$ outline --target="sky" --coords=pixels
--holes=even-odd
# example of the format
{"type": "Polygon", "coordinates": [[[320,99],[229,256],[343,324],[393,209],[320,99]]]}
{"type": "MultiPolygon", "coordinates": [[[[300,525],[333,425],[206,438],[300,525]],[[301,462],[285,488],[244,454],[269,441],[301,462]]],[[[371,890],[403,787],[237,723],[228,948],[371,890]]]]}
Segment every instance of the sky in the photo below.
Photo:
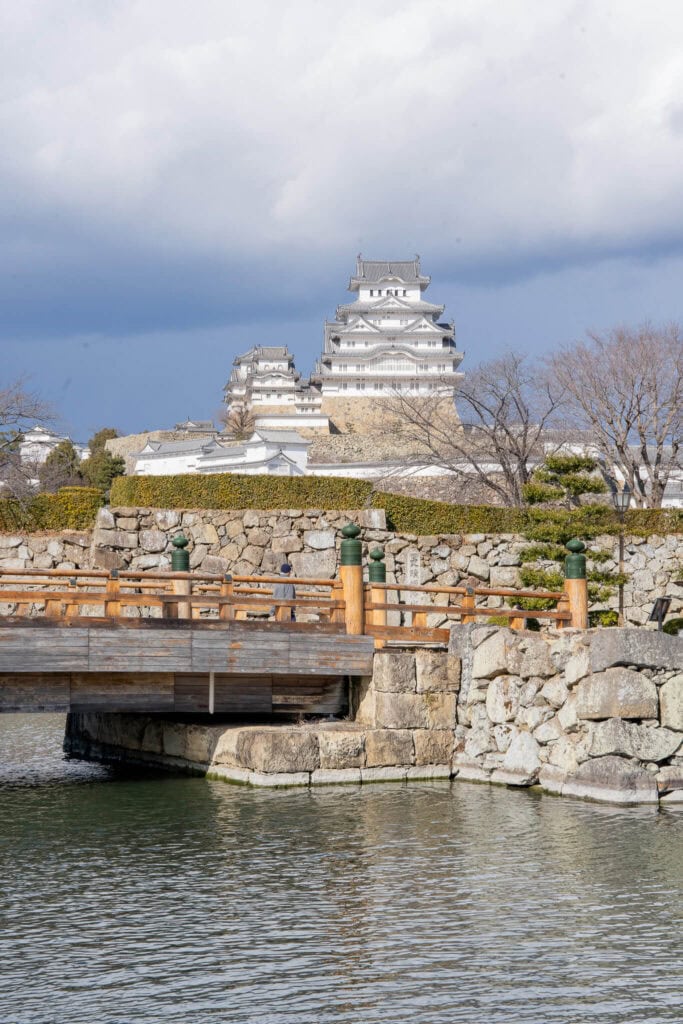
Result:
{"type": "Polygon", "coordinates": [[[419,0],[250,0],[26,0],[0,7],[0,386],[21,376],[56,407],[60,427],[81,441],[105,425],[129,433],[217,415],[233,358],[255,344],[288,344],[302,373],[309,373],[321,349],[323,323],[348,296],[346,289],[358,253],[372,259],[408,259],[418,252],[432,281],[428,295],[455,323],[463,371],[510,348],[538,356],[582,336],[586,330],[683,318],[683,8],[678,0],[552,0],[419,0]]]}

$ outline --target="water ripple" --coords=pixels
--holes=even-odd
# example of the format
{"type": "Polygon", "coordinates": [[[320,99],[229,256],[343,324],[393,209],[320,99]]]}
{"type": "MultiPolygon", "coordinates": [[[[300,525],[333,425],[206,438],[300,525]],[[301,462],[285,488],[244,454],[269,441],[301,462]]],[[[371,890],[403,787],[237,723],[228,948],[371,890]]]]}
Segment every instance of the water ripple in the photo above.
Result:
{"type": "Polygon", "coordinates": [[[63,722],[55,716],[0,717],[0,1024],[148,1024],[198,1021],[207,1024],[460,1024],[589,1024],[659,1024],[682,1021],[683,815],[585,804],[472,785],[435,783],[267,792],[194,779],[122,775],[114,770],[63,760],[59,751],[63,722]]]}

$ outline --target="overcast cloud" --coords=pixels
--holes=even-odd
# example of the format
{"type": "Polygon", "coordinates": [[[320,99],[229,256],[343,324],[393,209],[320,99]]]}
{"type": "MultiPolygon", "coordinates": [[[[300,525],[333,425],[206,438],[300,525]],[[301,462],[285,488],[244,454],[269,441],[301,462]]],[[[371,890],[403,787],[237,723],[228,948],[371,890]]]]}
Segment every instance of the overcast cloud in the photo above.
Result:
{"type": "Polygon", "coordinates": [[[0,325],[6,375],[32,372],[34,383],[54,399],[77,436],[110,421],[124,430],[167,425],[177,418],[213,414],[234,355],[256,341],[289,343],[305,372],[319,351],[322,321],[343,298],[355,255],[402,258],[419,251],[433,280],[430,298],[446,302],[470,361],[492,355],[506,344],[542,351],[597,325],[683,316],[680,282],[683,253],[683,13],[678,2],[490,0],[369,2],[180,0],[24,0],[3,6],[0,23],[3,76],[0,106],[0,325]]]}

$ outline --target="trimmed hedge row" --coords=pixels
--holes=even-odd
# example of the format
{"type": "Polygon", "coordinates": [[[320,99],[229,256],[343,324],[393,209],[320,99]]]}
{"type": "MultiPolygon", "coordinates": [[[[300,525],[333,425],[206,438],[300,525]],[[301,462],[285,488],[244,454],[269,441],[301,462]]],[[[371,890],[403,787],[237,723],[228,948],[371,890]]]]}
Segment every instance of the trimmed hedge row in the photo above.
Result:
{"type": "Polygon", "coordinates": [[[103,492],[98,488],[80,487],[64,487],[54,494],[49,493],[39,494],[25,502],[14,499],[0,499],[0,530],[5,532],[22,531],[77,529],[88,529],[93,526],[98,509],[104,502],[103,492]]]}
{"type": "Polygon", "coordinates": [[[313,508],[333,510],[364,508],[373,488],[369,482],[345,478],[256,476],[232,474],[206,475],[185,475],[146,477],[118,477],[111,483],[110,502],[114,506],[208,509],[300,509],[313,508]]]}
{"type": "MultiPolygon", "coordinates": [[[[419,534],[466,533],[516,533],[534,541],[546,543],[563,544],[572,537],[577,536],[587,539],[604,534],[618,535],[620,527],[618,516],[611,507],[601,505],[587,506],[574,510],[552,510],[535,507],[516,508],[488,506],[455,505],[392,494],[379,492],[374,495],[373,506],[385,508],[388,526],[397,531],[419,534]]],[[[633,509],[625,515],[625,529],[627,533],[640,536],[677,534],[683,532],[683,509],[633,509]]]]}

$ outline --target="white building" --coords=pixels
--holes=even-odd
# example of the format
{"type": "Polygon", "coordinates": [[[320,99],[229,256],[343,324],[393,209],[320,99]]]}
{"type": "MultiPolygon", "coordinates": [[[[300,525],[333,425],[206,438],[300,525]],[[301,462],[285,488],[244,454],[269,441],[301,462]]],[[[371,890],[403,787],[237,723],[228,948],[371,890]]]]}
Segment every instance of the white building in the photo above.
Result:
{"type": "Polygon", "coordinates": [[[209,440],[200,439],[170,442],[148,441],[140,452],[135,454],[133,475],[143,476],[162,475],[228,473],[300,476],[305,474],[309,442],[293,431],[273,431],[257,430],[248,441],[237,444],[230,444],[215,437],[209,440]]]}
{"type": "Polygon", "coordinates": [[[423,296],[431,280],[421,273],[419,257],[409,261],[382,261],[366,260],[359,256],[355,275],[350,279],[349,290],[358,294],[354,301],[337,307],[335,320],[325,324],[323,353],[310,382],[320,387],[323,397],[389,397],[396,391],[427,395],[435,391],[449,393],[462,375],[456,371],[463,357],[456,349],[453,324],[440,321],[445,306],[427,302],[423,296]]]}
{"type": "MultiPolygon", "coordinates": [[[[60,443],[72,440],[68,437],[57,433],[37,424],[23,434],[23,438],[19,445],[20,458],[23,464],[39,465],[44,464],[51,453],[60,443]]],[[[89,451],[86,445],[76,442],[72,442],[77,455],[81,461],[89,456],[89,451]]]]}

